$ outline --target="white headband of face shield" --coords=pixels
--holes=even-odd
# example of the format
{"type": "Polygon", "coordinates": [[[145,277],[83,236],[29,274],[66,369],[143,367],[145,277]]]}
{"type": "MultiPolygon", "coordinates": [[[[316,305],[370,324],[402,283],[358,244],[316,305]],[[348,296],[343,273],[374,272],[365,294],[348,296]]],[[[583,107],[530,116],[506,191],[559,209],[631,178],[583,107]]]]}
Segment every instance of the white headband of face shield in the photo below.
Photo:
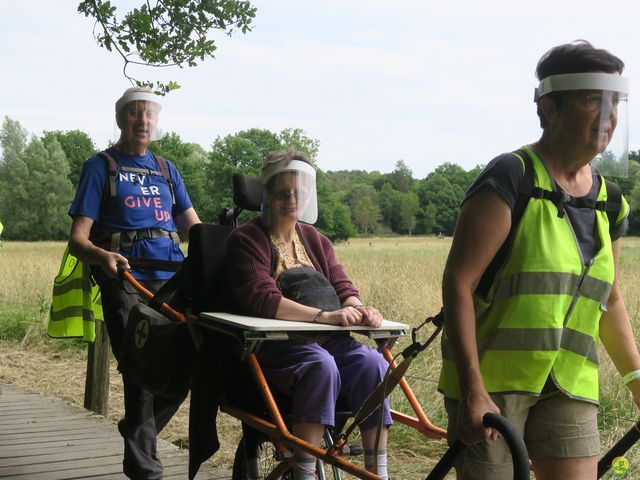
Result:
{"type": "MultiPolygon", "coordinates": [[[[316,181],[316,173],[314,168],[306,162],[298,160],[292,160],[288,161],[283,161],[269,165],[263,169],[261,179],[264,186],[273,178],[282,173],[298,173],[296,181],[298,187],[304,191],[304,200],[296,195],[296,199],[302,202],[297,206],[302,209],[297,212],[298,220],[310,224],[316,223],[318,215],[316,181]]],[[[270,201],[263,204],[263,221],[265,225],[269,225],[276,219],[273,218],[274,212],[271,208],[270,201]]]]}
{"type": "Polygon", "coordinates": [[[552,75],[541,80],[535,92],[534,102],[551,92],[566,91],[597,91],[598,95],[591,95],[592,99],[587,105],[593,112],[597,111],[599,124],[597,135],[593,142],[596,153],[591,163],[604,175],[626,177],[628,169],[628,104],[629,80],[617,74],[589,72],[591,73],[579,73],[552,75]]]}
{"type": "Polygon", "coordinates": [[[541,80],[538,87],[535,90],[534,101],[550,92],[557,91],[594,90],[601,90],[617,92],[624,94],[629,94],[629,79],[616,74],[606,73],[572,73],[570,74],[564,74],[552,75],[541,80]]]}
{"type": "Polygon", "coordinates": [[[316,173],[314,168],[306,162],[298,160],[291,160],[287,162],[280,162],[269,165],[262,170],[261,180],[263,185],[266,185],[269,180],[276,175],[285,172],[300,172],[308,174],[314,179],[316,178],[316,173]]]}
{"type": "Polygon", "coordinates": [[[148,92],[133,91],[125,93],[121,98],[116,101],[115,108],[117,114],[124,106],[130,102],[135,101],[145,101],[152,102],[158,106],[158,111],[160,111],[162,107],[158,95],[148,92]]]}

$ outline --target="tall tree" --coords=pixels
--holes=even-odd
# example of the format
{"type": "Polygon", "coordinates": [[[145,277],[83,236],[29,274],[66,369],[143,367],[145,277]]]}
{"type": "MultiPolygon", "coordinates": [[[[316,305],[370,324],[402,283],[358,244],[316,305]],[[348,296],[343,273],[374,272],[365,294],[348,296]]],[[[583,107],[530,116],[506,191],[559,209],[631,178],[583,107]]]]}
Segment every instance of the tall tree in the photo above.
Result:
{"type": "MultiPolygon", "coordinates": [[[[117,8],[108,0],[84,0],[79,3],[78,12],[95,19],[94,36],[99,46],[118,53],[124,61],[123,74],[133,83],[140,85],[153,86],[153,82],[138,81],[127,74],[128,64],[135,64],[155,67],[174,66],[196,66],[197,62],[209,57],[213,58],[217,47],[210,35],[213,31],[218,30],[230,36],[237,31],[245,33],[251,30],[251,23],[255,16],[256,10],[249,1],[227,0],[148,0],[123,15],[118,15],[117,8]]],[[[165,93],[180,86],[174,82],[163,83],[156,82],[157,91],[165,93]]]]}
{"type": "Polygon", "coordinates": [[[0,145],[2,149],[2,156],[0,160],[0,217],[4,225],[4,239],[10,239],[21,238],[16,234],[22,230],[22,222],[35,213],[26,211],[20,216],[20,206],[29,200],[29,187],[25,182],[28,178],[28,168],[24,158],[24,153],[26,146],[27,131],[16,121],[5,116],[0,133],[0,145]]]}
{"type": "Polygon", "coordinates": [[[196,211],[201,215],[210,209],[211,197],[207,191],[208,185],[207,172],[210,161],[207,154],[201,146],[197,144],[184,142],[180,136],[174,132],[170,132],[157,141],[152,142],[149,148],[154,154],[161,156],[171,161],[177,168],[184,182],[193,205],[196,211]]]}
{"type": "Polygon", "coordinates": [[[278,135],[282,148],[301,151],[307,154],[309,158],[315,162],[320,146],[320,142],[316,139],[308,137],[303,129],[299,128],[288,128],[281,131],[278,135]]]}
{"type": "Polygon", "coordinates": [[[2,167],[0,171],[0,215],[5,226],[5,238],[27,240],[64,239],[69,233],[70,220],[66,213],[72,197],[72,187],[69,177],[69,165],[63,150],[57,140],[53,140],[46,146],[38,139],[33,137],[27,145],[23,129],[19,123],[6,119],[0,134],[0,142],[3,150],[2,167]]]}
{"type": "Polygon", "coordinates": [[[318,140],[306,136],[303,130],[298,128],[284,130],[278,133],[263,129],[255,128],[241,131],[234,134],[216,138],[212,146],[212,150],[209,156],[210,161],[207,167],[208,189],[210,200],[203,214],[203,218],[213,221],[217,221],[217,217],[222,208],[233,206],[232,189],[232,177],[234,173],[241,172],[252,177],[259,177],[263,160],[273,151],[292,148],[305,152],[313,160],[317,154],[319,144],[318,140]]]}
{"type": "Polygon", "coordinates": [[[420,209],[419,198],[414,192],[405,192],[400,194],[400,202],[398,214],[399,218],[399,225],[403,232],[407,232],[410,236],[416,225],[417,219],[417,215],[420,209]]]}
{"type": "Polygon", "coordinates": [[[0,134],[0,145],[2,149],[2,157],[0,157],[0,166],[9,163],[22,157],[22,154],[26,146],[26,141],[28,133],[21,125],[18,121],[13,120],[6,116],[5,116],[0,134]]]}
{"type": "Polygon", "coordinates": [[[396,190],[400,192],[408,192],[412,190],[414,182],[412,171],[403,160],[398,160],[395,165],[395,169],[390,173],[386,177],[393,187],[396,190]]]}
{"type": "Polygon", "coordinates": [[[326,174],[318,169],[317,176],[318,208],[318,221],[315,223],[317,228],[332,241],[345,240],[353,236],[357,233],[349,214],[349,210],[340,200],[338,196],[333,190],[330,184],[326,180],[326,174]]]}
{"type": "Polygon", "coordinates": [[[40,193],[33,203],[40,204],[39,215],[36,226],[40,233],[35,239],[40,240],[50,239],[61,240],[68,238],[71,220],[67,213],[68,209],[73,197],[74,190],[69,177],[69,163],[62,146],[55,140],[45,146],[40,140],[35,139],[30,142],[25,153],[30,172],[35,185],[40,189],[40,193]],[[34,150],[32,155],[29,151],[34,150]]]}
{"type": "Polygon", "coordinates": [[[262,160],[271,152],[282,148],[279,138],[276,134],[268,130],[254,128],[216,139],[213,144],[207,171],[207,188],[211,197],[211,201],[202,215],[207,221],[216,222],[221,209],[233,206],[232,179],[233,174],[239,172],[255,177],[259,177],[262,160]]]}
{"type": "Polygon", "coordinates": [[[381,214],[382,223],[391,230],[395,232],[399,232],[399,212],[401,200],[401,193],[395,189],[393,187],[390,183],[385,183],[380,190],[378,195],[381,214]]]}
{"type": "Polygon", "coordinates": [[[45,131],[41,138],[45,146],[49,146],[52,141],[56,140],[59,144],[63,151],[69,164],[69,178],[74,188],[76,188],[78,184],[84,162],[98,151],[92,139],[86,133],[79,130],[62,131],[57,130],[55,131],[45,131]]]}
{"type": "Polygon", "coordinates": [[[460,166],[450,163],[446,163],[439,166],[422,181],[417,185],[416,192],[419,196],[421,208],[424,208],[429,205],[434,205],[436,214],[433,228],[434,232],[449,234],[453,233],[460,203],[466,191],[480,172],[478,167],[467,172],[460,166]]]}
{"type": "Polygon", "coordinates": [[[368,172],[363,170],[340,170],[336,171],[327,171],[326,180],[336,192],[348,192],[354,184],[364,184],[373,186],[381,189],[383,182],[377,187],[377,184],[385,178],[379,171],[368,172]]]}
{"type": "Polygon", "coordinates": [[[356,200],[356,201],[352,209],[352,216],[357,227],[360,232],[366,235],[375,232],[379,224],[379,219],[380,213],[378,205],[372,201],[371,197],[365,196],[356,200]]]}
{"type": "Polygon", "coordinates": [[[359,232],[367,234],[375,232],[379,230],[381,217],[379,203],[379,197],[378,193],[373,186],[361,183],[352,186],[350,190],[345,194],[344,201],[349,207],[352,219],[359,232]]]}
{"type": "Polygon", "coordinates": [[[435,231],[437,209],[435,205],[429,204],[419,210],[417,214],[417,218],[416,231],[418,232],[427,234],[432,233],[435,231]]]}

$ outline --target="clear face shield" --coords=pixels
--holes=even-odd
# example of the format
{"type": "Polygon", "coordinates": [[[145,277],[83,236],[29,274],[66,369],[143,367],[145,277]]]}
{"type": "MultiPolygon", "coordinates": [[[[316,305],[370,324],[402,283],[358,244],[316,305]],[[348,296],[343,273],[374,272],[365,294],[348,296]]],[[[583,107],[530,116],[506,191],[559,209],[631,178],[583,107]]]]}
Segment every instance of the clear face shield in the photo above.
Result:
{"type": "Polygon", "coordinates": [[[125,93],[116,103],[116,126],[114,132],[114,137],[130,145],[141,144],[148,145],[151,141],[158,140],[163,135],[159,125],[160,112],[162,108],[157,95],[149,92],[134,92],[125,93]]]}
{"type": "Polygon", "coordinates": [[[272,226],[282,221],[300,221],[310,224],[316,223],[318,215],[316,182],[315,169],[306,162],[298,160],[290,160],[268,165],[262,172],[262,181],[264,192],[262,210],[263,223],[268,226],[272,226]]]}
{"type": "Polygon", "coordinates": [[[575,73],[549,76],[541,81],[539,86],[536,90],[536,100],[544,95],[554,91],[570,91],[574,93],[581,107],[587,112],[596,116],[590,135],[591,140],[597,153],[591,163],[604,175],[622,177],[626,177],[628,173],[628,98],[629,84],[628,79],[617,74],[599,73],[575,73]]]}

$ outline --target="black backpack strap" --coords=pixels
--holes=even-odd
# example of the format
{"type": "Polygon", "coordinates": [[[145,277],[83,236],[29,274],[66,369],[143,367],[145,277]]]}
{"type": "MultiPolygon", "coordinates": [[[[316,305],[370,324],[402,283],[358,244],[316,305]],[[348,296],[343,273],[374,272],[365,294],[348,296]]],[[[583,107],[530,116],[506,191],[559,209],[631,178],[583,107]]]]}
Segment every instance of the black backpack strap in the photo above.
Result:
{"type": "Polygon", "coordinates": [[[160,170],[164,179],[167,183],[169,187],[171,194],[172,200],[172,204],[175,205],[176,203],[174,189],[172,180],[169,171],[166,159],[162,158],[164,157],[154,155],[157,162],[160,170]]]}
{"type": "Polygon", "coordinates": [[[606,184],[607,192],[607,201],[589,201],[574,198],[561,191],[553,191],[545,190],[539,187],[534,187],[534,174],[532,161],[526,150],[520,149],[510,153],[522,160],[524,164],[524,172],[512,214],[511,228],[507,237],[485,271],[478,285],[476,292],[483,297],[486,297],[498,271],[505,262],[512,243],[515,232],[530,199],[546,199],[552,201],[558,209],[558,217],[562,218],[565,214],[565,205],[591,208],[606,212],[611,229],[616,222],[622,207],[622,195],[620,187],[614,182],[603,178],[606,184]]]}
{"type": "Polygon", "coordinates": [[[502,266],[506,260],[511,246],[516,229],[531,198],[534,187],[534,177],[533,166],[529,154],[522,148],[510,153],[523,162],[523,177],[520,183],[516,200],[511,216],[511,226],[507,237],[485,271],[476,289],[476,293],[483,297],[486,297],[498,271],[502,266]]]}
{"type": "Polygon", "coordinates": [[[620,186],[616,183],[607,179],[604,179],[607,191],[607,201],[601,202],[597,202],[596,208],[606,211],[609,223],[609,228],[612,228],[616,223],[620,212],[622,208],[622,194],[620,186]],[[602,208],[597,208],[600,203],[602,208]]]}
{"type": "Polygon", "coordinates": [[[558,209],[558,216],[562,218],[565,213],[565,205],[580,208],[588,208],[601,211],[607,214],[609,225],[611,226],[615,225],[619,214],[622,208],[622,203],[621,199],[622,195],[620,187],[615,183],[602,177],[607,190],[607,201],[598,201],[581,197],[573,197],[561,191],[549,191],[538,188],[534,188],[531,196],[534,198],[546,199],[552,201],[558,209]]]}
{"type": "Polygon", "coordinates": [[[109,195],[114,198],[116,194],[116,178],[119,168],[118,164],[114,157],[107,151],[102,151],[97,154],[106,160],[107,164],[108,177],[109,187],[109,195]]]}
{"type": "Polygon", "coordinates": [[[518,192],[518,196],[512,214],[512,224],[510,234],[511,236],[516,226],[517,226],[532,195],[534,188],[534,171],[532,162],[530,157],[526,150],[519,149],[512,153],[523,161],[524,167],[523,178],[518,192]]]}

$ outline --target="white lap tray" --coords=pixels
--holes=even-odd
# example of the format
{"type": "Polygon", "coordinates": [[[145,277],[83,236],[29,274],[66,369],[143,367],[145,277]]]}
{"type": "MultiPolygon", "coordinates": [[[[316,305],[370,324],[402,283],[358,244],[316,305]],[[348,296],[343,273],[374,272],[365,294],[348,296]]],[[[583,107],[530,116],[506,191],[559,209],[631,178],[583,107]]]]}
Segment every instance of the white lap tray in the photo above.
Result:
{"type": "Polygon", "coordinates": [[[381,339],[404,336],[410,327],[408,325],[387,320],[383,320],[383,324],[378,329],[367,326],[351,326],[347,327],[306,322],[289,321],[247,316],[221,312],[202,312],[198,322],[204,327],[228,327],[232,329],[241,330],[245,339],[266,340],[285,340],[289,338],[289,333],[296,334],[305,334],[326,333],[340,331],[351,331],[363,334],[375,339],[381,339]]]}

